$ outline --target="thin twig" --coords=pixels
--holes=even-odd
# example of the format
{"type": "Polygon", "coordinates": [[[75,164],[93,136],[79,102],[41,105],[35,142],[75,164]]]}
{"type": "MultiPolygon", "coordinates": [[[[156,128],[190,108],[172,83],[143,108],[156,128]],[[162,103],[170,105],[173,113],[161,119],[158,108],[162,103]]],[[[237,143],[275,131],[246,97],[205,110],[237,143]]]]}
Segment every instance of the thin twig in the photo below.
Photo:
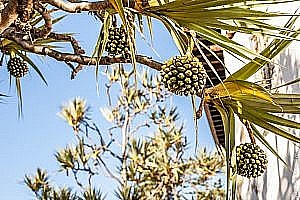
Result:
{"type": "Polygon", "coordinates": [[[122,183],[120,179],[113,174],[107,166],[105,162],[100,158],[99,159],[100,161],[104,167],[106,171],[109,175],[111,177],[114,179],[120,184],[122,183]]]}
{"type": "Polygon", "coordinates": [[[244,122],[244,123],[248,132],[250,140],[251,140],[251,143],[255,144],[256,142],[252,129],[249,122],[247,121],[244,122]]]}

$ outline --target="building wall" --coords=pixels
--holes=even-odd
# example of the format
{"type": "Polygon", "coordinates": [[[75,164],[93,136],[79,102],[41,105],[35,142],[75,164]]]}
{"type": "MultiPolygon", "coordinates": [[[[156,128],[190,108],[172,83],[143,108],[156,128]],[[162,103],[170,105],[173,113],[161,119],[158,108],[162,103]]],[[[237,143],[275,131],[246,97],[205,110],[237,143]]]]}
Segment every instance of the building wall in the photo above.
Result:
{"type": "MultiPolygon", "coordinates": [[[[286,162],[290,168],[285,167],[281,161],[280,161],[270,152],[267,149],[263,148],[266,152],[268,157],[268,167],[266,173],[262,176],[253,180],[249,180],[246,178],[238,177],[237,199],[246,200],[254,200],[258,199],[267,200],[300,200],[300,144],[297,146],[283,138],[268,132],[263,132],[267,140],[278,152],[286,162]]],[[[270,84],[271,87],[275,87],[283,84],[300,77],[300,42],[293,42],[287,49],[274,59],[274,63],[257,72],[254,76],[249,79],[251,81],[258,82],[266,85],[270,84]],[[271,78],[270,82],[263,79],[269,76],[271,78]]],[[[252,36],[240,34],[236,34],[233,39],[255,50],[260,51],[270,39],[264,38],[261,36],[252,36]]],[[[225,53],[225,64],[232,73],[241,67],[244,63],[225,53]]],[[[237,144],[245,142],[250,142],[246,129],[237,121],[239,124],[236,129],[238,135],[237,140],[237,144]]],[[[276,90],[272,90],[272,92],[289,93],[300,93],[300,81],[299,83],[280,88],[276,90]]],[[[295,121],[300,122],[300,115],[283,115],[287,118],[295,121]]],[[[290,11],[297,6],[300,7],[300,3],[299,2],[293,6],[289,5],[286,10],[290,11]]],[[[289,132],[300,136],[300,131],[288,130],[289,132]]],[[[281,23],[284,21],[277,21],[277,23],[281,23]]],[[[281,7],[279,8],[282,10],[285,8],[281,7]]]]}

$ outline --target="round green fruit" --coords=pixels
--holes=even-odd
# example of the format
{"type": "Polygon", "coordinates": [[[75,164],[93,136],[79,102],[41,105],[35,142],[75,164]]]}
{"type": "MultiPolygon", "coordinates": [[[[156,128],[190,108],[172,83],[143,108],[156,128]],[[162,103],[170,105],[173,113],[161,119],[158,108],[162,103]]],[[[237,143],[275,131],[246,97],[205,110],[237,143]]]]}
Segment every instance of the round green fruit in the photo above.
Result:
{"type": "Polygon", "coordinates": [[[206,82],[207,75],[205,70],[202,64],[197,57],[186,55],[184,56],[178,56],[174,57],[167,61],[165,63],[161,68],[161,74],[163,82],[166,88],[170,91],[176,94],[181,95],[195,95],[200,94],[205,86],[206,82]]]}
{"type": "Polygon", "coordinates": [[[12,57],[14,58],[10,58],[9,62],[8,60],[7,68],[10,74],[11,75],[17,78],[20,78],[25,76],[28,72],[28,70],[29,70],[27,65],[21,58],[17,57],[12,57]]]}
{"type": "Polygon", "coordinates": [[[257,145],[253,143],[244,143],[236,147],[236,152],[237,170],[237,174],[249,178],[255,178],[262,175],[266,169],[268,161],[266,155],[266,153],[257,145]]]}

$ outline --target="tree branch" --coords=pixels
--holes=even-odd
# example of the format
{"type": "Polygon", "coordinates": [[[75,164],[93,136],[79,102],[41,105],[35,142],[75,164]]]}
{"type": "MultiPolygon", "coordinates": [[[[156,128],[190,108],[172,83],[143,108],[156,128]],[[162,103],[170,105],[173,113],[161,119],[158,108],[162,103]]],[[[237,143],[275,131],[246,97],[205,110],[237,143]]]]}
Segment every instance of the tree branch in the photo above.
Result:
{"type": "Polygon", "coordinates": [[[51,32],[49,35],[49,38],[55,39],[57,40],[70,42],[72,46],[74,53],[74,54],[78,55],[85,54],[85,52],[81,47],[75,38],[70,35],[66,34],[60,34],[51,32]]]}
{"type": "Polygon", "coordinates": [[[17,9],[18,4],[18,0],[10,0],[2,11],[1,15],[0,16],[0,34],[6,29],[16,20],[18,16],[17,9]]]}
{"type": "Polygon", "coordinates": [[[74,13],[84,11],[98,11],[103,10],[109,8],[113,8],[113,6],[107,1],[89,2],[80,2],[76,3],[70,2],[65,2],[61,0],[45,0],[42,2],[48,3],[55,7],[70,13],[74,13]]]}
{"type": "Polygon", "coordinates": [[[45,24],[43,29],[41,31],[40,29],[37,35],[34,35],[39,38],[46,38],[50,33],[52,29],[52,19],[49,13],[45,7],[44,7],[40,4],[35,4],[34,8],[40,13],[44,20],[45,24]]]}
{"type": "Polygon", "coordinates": [[[22,22],[26,22],[30,19],[33,7],[33,0],[18,0],[17,12],[19,17],[22,22]]]}
{"type": "MultiPolygon", "coordinates": [[[[29,41],[23,39],[22,37],[15,34],[12,28],[10,28],[5,30],[1,36],[5,38],[13,41],[20,45],[24,50],[40,55],[46,55],[53,58],[58,61],[73,62],[82,65],[97,65],[97,61],[99,65],[109,65],[115,63],[131,63],[132,60],[121,57],[113,57],[105,56],[98,60],[94,58],[87,56],[80,55],[75,49],[75,54],[62,52],[43,46],[38,46],[33,44],[29,41]]],[[[161,70],[162,63],[156,61],[149,57],[142,55],[136,55],[136,61],[141,64],[146,65],[156,70],[161,70]]],[[[63,37],[62,35],[58,36],[57,34],[51,33],[48,35],[51,36],[63,37]]]]}

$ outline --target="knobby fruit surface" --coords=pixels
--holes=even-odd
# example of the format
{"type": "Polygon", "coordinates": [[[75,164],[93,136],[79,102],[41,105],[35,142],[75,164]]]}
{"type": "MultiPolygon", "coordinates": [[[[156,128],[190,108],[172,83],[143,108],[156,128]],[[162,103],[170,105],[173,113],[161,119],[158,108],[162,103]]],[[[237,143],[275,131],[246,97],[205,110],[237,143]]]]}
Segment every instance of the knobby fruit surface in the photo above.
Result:
{"type": "Polygon", "coordinates": [[[176,94],[181,95],[195,95],[200,94],[205,86],[206,82],[207,75],[205,70],[202,64],[197,57],[195,57],[188,55],[183,56],[178,56],[174,57],[167,61],[162,65],[161,72],[162,79],[165,86],[168,90],[176,94]]]}
{"type": "Polygon", "coordinates": [[[237,174],[249,178],[255,178],[262,175],[266,169],[268,161],[266,155],[266,154],[258,145],[251,143],[244,143],[236,147],[236,152],[237,170],[237,174]]]}

